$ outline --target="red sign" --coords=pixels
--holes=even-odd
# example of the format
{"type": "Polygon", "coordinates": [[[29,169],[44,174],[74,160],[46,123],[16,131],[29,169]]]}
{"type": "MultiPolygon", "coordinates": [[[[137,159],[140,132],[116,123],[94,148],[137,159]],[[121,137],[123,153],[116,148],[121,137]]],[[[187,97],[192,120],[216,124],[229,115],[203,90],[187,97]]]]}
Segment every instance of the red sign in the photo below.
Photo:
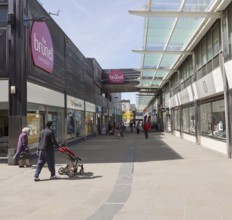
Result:
{"type": "Polygon", "coordinates": [[[46,23],[42,22],[34,22],[32,27],[31,36],[31,49],[33,61],[35,65],[52,74],[54,62],[54,56],[53,45],[50,33],[46,23]]]}
{"type": "Polygon", "coordinates": [[[109,74],[109,83],[116,84],[120,84],[124,83],[124,73],[120,70],[112,70],[109,74]]]}

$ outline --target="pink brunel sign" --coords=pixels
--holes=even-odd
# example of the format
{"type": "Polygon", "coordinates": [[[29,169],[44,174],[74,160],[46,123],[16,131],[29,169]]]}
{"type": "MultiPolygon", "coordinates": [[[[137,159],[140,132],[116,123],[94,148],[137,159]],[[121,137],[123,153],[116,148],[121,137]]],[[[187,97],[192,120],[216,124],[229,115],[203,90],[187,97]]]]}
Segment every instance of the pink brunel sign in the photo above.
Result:
{"type": "Polygon", "coordinates": [[[48,73],[52,73],[53,69],[54,61],[54,56],[53,45],[50,33],[46,23],[42,22],[34,22],[32,27],[31,36],[31,49],[33,61],[35,65],[48,72],[48,73]]]}
{"type": "Polygon", "coordinates": [[[112,70],[109,74],[109,83],[116,84],[120,84],[124,83],[124,73],[120,70],[112,70]]]}

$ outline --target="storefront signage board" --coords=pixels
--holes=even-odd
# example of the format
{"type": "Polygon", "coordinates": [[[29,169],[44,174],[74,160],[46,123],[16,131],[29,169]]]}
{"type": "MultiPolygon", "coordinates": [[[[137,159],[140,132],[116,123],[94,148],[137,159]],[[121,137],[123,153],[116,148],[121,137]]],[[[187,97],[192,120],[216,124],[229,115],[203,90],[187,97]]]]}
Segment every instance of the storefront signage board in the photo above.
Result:
{"type": "Polygon", "coordinates": [[[53,69],[54,61],[54,55],[52,39],[48,28],[45,22],[34,22],[32,26],[31,35],[31,51],[34,64],[35,65],[49,73],[52,73],[53,69]]]}
{"type": "Polygon", "coordinates": [[[124,73],[120,70],[112,70],[109,74],[109,83],[114,84],[123,84],[124,82],[124,73]]]}
{"type": "Polygon", "coordinates": [[[75,109],[84,111],[84,101],[80,99],[74,98],[76,97],[67,96],[67,108],[71,109],[75,109]]]}

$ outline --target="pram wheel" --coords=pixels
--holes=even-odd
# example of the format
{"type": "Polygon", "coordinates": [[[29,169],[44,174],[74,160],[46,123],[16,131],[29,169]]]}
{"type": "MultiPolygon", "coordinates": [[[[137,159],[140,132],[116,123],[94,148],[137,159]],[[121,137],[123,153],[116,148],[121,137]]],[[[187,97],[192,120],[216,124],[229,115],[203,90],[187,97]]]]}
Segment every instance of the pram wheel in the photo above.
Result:
{"type": "Polygon", "coordinates": [[[58,171],[59,174],[62,175],[64,174],[64,168],[62,167],[60,167],[58,171]]]}
{"type": "Polygon", "coordinates": [[[69,170],[68,173],[68,175],[71,179],[75,174],[75,172],[73,170],[69,170]]]}
{"type": "Polygon", "coordinates": [[[84,173],[84,168],[82,164],[81,167],[80,172],[79,170],[80,175],[83,175],[84,173]]]}

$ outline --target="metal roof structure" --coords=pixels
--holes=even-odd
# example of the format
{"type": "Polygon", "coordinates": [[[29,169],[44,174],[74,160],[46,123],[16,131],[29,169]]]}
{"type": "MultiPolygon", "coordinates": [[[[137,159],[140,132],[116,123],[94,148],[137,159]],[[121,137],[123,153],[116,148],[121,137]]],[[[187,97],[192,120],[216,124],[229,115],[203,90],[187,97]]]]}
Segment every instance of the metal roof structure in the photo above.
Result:
{"type": "Polygon", "coordinates": [[[135,11],[133,10],[129,10],[130,14],[144,17],[145,21],[144,26],[144,34],[143,47],[132,52],[142,53],[142,59],[141,68],[136,69],[141,72],[139,79],[139,83],[138,87],[140,92],[137,102],[137,107],[140,111],[145,108],[157,92],[177,70],[180,65],[192,51],[196,45],[217,19],[219,19],[221,15],[221,11],[225,9],[232,0],[148,0],[143,9],[135,11]]]}

